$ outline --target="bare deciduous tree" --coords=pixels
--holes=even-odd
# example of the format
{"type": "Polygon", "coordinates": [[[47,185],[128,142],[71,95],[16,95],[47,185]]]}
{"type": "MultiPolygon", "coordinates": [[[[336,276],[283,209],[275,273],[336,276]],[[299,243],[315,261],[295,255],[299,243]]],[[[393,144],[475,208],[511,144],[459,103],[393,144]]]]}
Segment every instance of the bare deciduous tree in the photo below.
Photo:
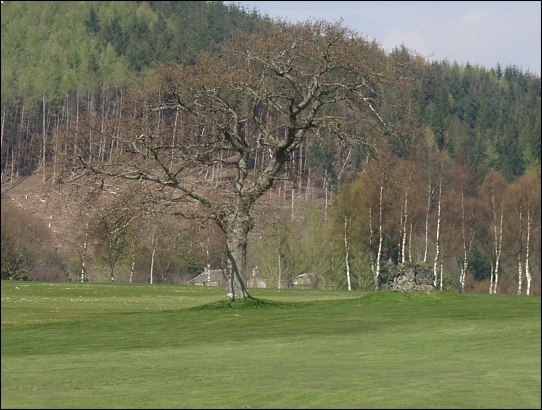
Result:
{"type": "Polygon", "coordinates": [[[504,198],[507,186],[505,178],[499,172],[492,172],[486,176],[481,187],[481,194],[487,203],[491,204],[491,228],[493,236],[493,247],[491,257],[489,294],[497,294],[499,279],[499,269],[502,251],[504,210],[504,198]]]}
{"type": "Polygon", "coordinates": [[[79,170],[99,183],[103,179],[133,180],[145,187],[145,205],[166,208],[177,215],[213,219],[225,234],[230,279],[227,297],[231,300],[250,297],[245,284],[247,237],[254,224],[251,212],[257,200],[272,187],[278,176],[288,168],[291,159],[304,142],[317,136],[362,142],[376,129],[382,132],[391,132],[379,114],[379,108],[382,104],[379,93],[380,84],[388,79],[385,55],[376,43],[370,43],[338,24],[318,22],[293,25],[286,24],[262,25],[256,33],[240,33],[233,42],[223,45],[216,57],[201,55],[193,66],[172,65],[161,67],[156,78],[137,95],[123,97],[123,107],[127,114],[114,116],[113,121],[122,121],[122,125],[101,126],[92,132],[103,134],[101,146],[89,151],[90,144],[82,138],[78,140],[79,170]],[[105,152],[105,145],[115,148],[105,152]]]}

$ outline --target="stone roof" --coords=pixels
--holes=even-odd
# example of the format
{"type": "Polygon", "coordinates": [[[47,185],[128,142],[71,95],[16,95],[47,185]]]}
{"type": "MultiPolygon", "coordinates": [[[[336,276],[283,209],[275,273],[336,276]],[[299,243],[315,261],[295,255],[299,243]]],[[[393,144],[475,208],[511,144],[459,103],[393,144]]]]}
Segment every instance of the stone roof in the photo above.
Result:
{"type": "Polygon", "coordinates": [[[227,278],[226,273],[223,269],[207,270],[201,273],[197,276],[189,281],[188,284],[199,284],[216,283],[224,286],[227,282],[227,278]]]}

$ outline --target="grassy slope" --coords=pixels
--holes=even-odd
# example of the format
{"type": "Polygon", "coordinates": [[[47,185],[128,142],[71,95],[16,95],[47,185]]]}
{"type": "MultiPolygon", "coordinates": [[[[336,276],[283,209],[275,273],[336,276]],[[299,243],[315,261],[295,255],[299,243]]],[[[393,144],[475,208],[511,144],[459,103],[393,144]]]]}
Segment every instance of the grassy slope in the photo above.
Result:
{"type": "Polygon", "coordinates": [[[343,292],[254,290],[254,296],[281,302],[262,308],[240,304],[229,308],[194,307],[224,299],[224,289],[158,285],[51,284],[2,282],[2,408],[376,408],[541,408],[540,297],[530,297],[444,294],[352,293],[343,292]]]}

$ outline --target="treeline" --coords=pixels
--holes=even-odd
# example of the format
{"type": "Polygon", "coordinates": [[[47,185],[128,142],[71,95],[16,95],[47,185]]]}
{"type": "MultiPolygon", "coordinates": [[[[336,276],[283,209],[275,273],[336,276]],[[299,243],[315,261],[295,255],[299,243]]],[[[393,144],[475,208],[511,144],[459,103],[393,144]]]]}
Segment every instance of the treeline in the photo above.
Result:
{"type": "Polygon", "coordinates": [[[428,156],[406,160],[391,156],[367,163],[351,182],[342,184],[328,208],[323,193],[308,187],[279,198],[278,211],[267,217],[267,222],[253,239],[254,245],[251,249],[251,264],[259,266],[271,285],[285,287],[293,285],[297,275],[303,272],[310,274],[310,287],[371,290],[387,288],[388,281],[401,266],[420,264],[436,274],[434,285],[437,289],[465,292],[524,294],[540,294],[541,245],[540,238],[540,166],[535,166],[511,183],[499,172],[494,170],[479,180],[474,168],[464,163],[456,163],[445,151],[428,156]]]}

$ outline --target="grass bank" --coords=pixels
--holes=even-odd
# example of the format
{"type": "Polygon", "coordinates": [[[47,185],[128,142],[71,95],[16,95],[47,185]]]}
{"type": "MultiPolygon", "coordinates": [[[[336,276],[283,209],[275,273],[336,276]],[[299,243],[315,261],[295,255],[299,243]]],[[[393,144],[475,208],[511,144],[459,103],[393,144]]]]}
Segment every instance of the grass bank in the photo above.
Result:
{"type": "Polygon", "coordinates": [[[366,293],[327,291],[254,290],[252,294],[268,303],[224,305],[224,289],[163,285],[89,284],[59,284],[2,282],[2,408],[541,408],[541,353],[540,298],[493,295],[366,293]]]}

